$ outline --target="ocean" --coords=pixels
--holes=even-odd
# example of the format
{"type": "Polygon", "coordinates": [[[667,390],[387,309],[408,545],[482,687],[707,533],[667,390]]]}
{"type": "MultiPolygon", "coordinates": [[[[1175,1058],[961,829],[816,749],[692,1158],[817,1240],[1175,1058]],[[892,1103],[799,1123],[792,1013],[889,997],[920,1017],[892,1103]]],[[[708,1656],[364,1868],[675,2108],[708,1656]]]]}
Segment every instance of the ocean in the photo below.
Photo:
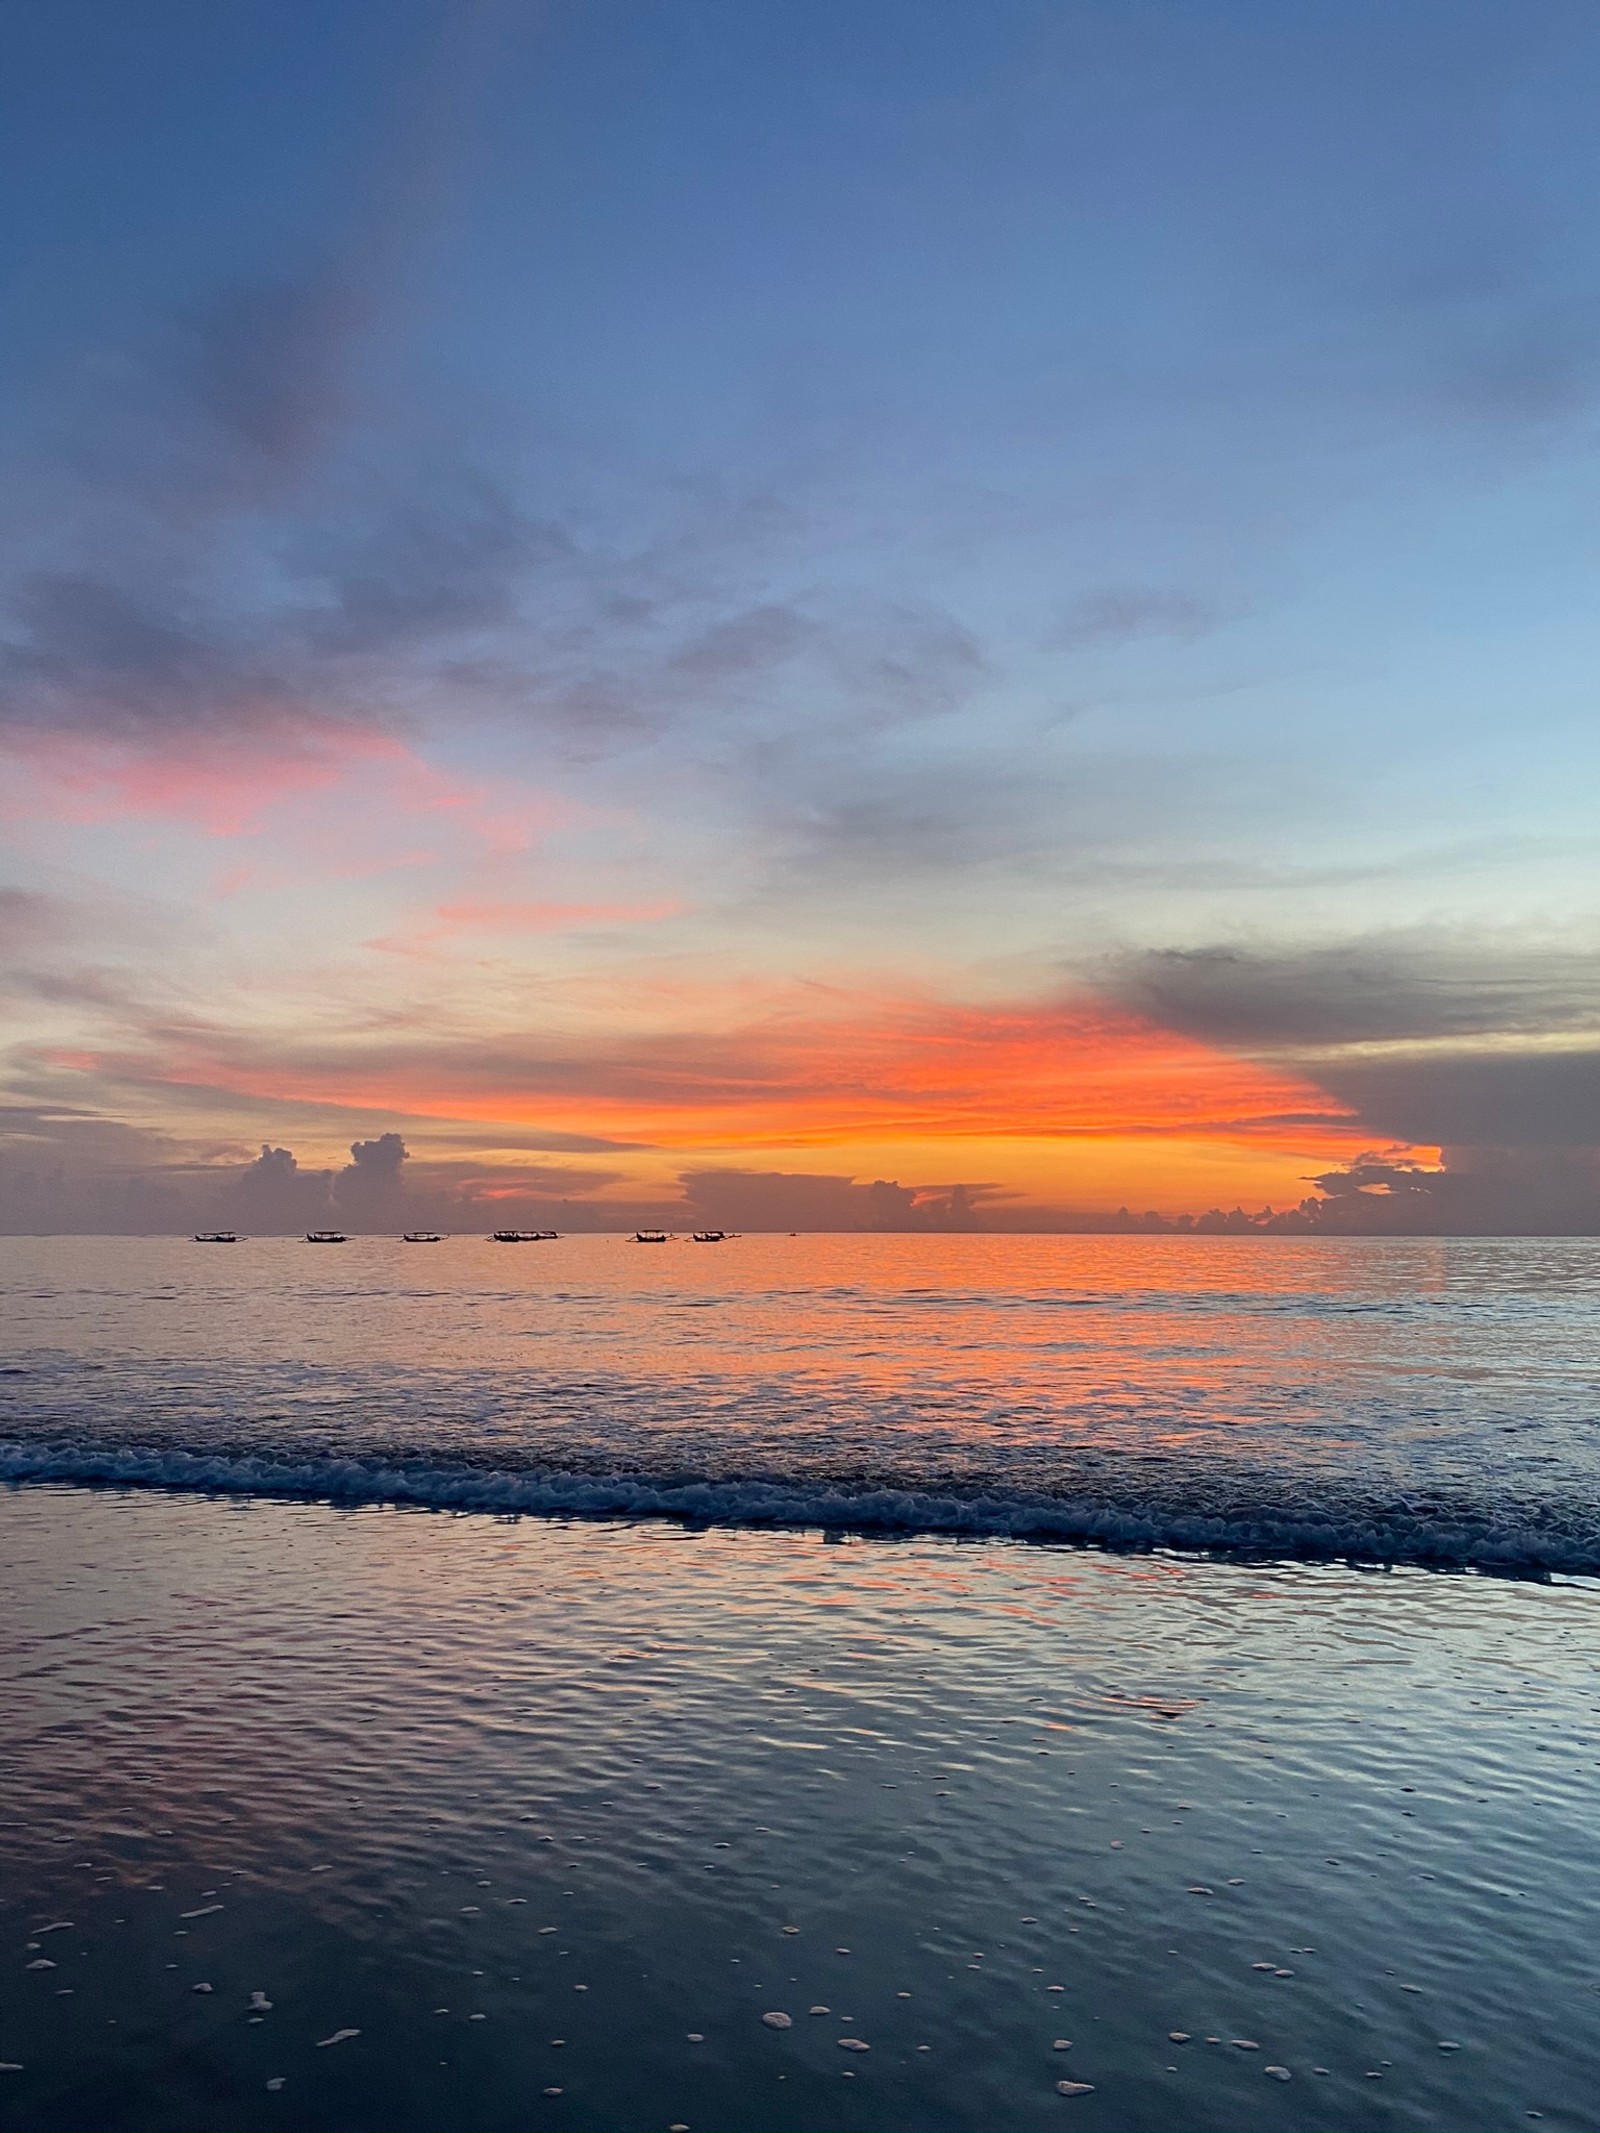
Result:
{"type": "Polygon", "coordinates": [[[1600,1246],[1591,1242],[763,1236],[653,1247],[595,1235],[536,1244],[22,1239],[0,1241],[0,1639],[6,1783],[0,1842],[0,2109],[20,2133],[217,2133],[222,2128],[944,2133],[1081,2125],[1115,2132],[1600,2126],[1594,1880],[1600,1800],[1600,1246]]]}

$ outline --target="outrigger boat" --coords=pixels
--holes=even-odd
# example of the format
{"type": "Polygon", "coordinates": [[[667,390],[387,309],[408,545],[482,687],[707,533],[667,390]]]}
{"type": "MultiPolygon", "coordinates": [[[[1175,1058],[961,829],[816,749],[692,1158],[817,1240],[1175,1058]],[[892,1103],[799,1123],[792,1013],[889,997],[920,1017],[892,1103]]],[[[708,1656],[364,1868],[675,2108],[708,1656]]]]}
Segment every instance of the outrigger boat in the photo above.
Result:
{"type": "Polygon", "coordinates": [[[422,1230],[404,1232],[401,1241],[408,1243],[436,1243],[444,1240],[439,1233],[422,1230]]]}
{"type": "Polygon", "coordinates": [[[642,1229],[635,1232],[634,1241],[641,1244],[664,1244],[670,1240],[669,1234],[663,1230],[651,1229],[642,1229]]]}
{"type": "Polygon", "coordinates": [[[693,1233],[693,1241],[705,1243],[719,1243],[723,1241],[727,1241],[731,1233],[720,1230],[702,1230],[693,1233]]]}
{"type": "Polygon", "coordinates": [[[345,1233],[328,1230],[305,1232],[305,1241],[314,1244],[341,1244],[347,1241],[345,1233]]]}
{"type": "Polygon", "coordinates": [[[556,1231],[505,1229],[500,1229],[492,1233],[491,1241],[507,1243],[518,1243],[534,1241],[556,1241],[559,1235],[556,1231]]]}
{"type": "Polygon", "coordinates": [[[209,1244],[232,1244],[238,1241],[237,1233],[230,1231],[218,1231],[207,1233],[194,1233],[194,1241],[209,1244]]]}

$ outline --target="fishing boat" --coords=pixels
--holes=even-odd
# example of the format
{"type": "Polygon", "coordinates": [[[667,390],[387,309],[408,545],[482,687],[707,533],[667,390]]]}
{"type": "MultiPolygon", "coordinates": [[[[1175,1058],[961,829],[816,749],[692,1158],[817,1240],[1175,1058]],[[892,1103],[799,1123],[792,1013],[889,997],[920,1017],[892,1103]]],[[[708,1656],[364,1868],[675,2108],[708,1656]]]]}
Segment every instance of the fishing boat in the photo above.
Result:
{"type": "Polygon", "coordinates": [[[642,1229],[635,1232],[634,1241],[641,1244],[664,1244],[669,1241],[669,1233],[658,1229],[642,1229]]]}
{"type": "Polygon", "coordinates": [[[444,1240],[439,1233],[422,1230],[404,1232],[401,1240],[409,1244],[424,1243],[436,1243],[444,1240]]]}
{"type": "Polygon", "coordinates": [[[693,1233],[693,1241],[704,1243],[719,1243],[728,1240],[729,1233],[721,1230],[701,1230],[693,1233]]]}
{"type": "Polygon", "coordinates": [[[238,1241],[236,1233],[231,1231],[217,1231],[206,1233],[194,1233],[194,1241],[209,1244],[232,1244],[238,1241]]]}
{"type": "Polygon", "coordinates": [[[507,1229],[500,1229],[492,1233],[491,1241],[506,1243],[520,1243],[536,1241],[556,1241],[559,1234],[554,1231],[507,1229]]]}
{"type": "Polygon", "coordinates": [[[347,1241],[345,1233],[329,1230],[319,1230],[305,1233],[305,1241],[314,1244],[341,1244],[347,1241]]]}

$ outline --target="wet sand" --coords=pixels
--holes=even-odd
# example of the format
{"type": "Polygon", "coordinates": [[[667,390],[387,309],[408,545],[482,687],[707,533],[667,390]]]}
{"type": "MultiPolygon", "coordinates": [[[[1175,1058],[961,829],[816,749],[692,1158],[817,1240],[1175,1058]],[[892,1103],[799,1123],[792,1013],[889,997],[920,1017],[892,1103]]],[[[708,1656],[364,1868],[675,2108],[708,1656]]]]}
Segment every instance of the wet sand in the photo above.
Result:
{"type": "Polygon", "coordinates": [[[1298,1564],[1279,1567],[991,1542],[714,1530],[35,1486],[0,1493],[7,1799],[0,1839],[0,2109],[17,2132],[565,2128],[980,2133],[989,2128],[1213,2129],[1594,2127],[1600,1979],[1593,1952],[1600,1586],[1298,1564]]]}

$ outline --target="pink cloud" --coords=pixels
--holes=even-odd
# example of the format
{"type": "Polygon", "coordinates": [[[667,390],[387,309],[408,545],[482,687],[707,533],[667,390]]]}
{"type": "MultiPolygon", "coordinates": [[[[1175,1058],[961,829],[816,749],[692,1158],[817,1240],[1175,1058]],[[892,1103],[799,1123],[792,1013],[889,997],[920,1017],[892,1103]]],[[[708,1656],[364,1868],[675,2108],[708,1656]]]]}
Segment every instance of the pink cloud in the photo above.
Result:
{"type": "MultiPolygon", "coordinates": [[[[359,725],[307,723],[247,739],[206,735],[153,748],[104,737],[45,735],[9,738],[6,819],[72,826],[150,822],[181,823],[209,840],[269,839],[305,866],[346,876],[432,863],[444,855],[435,842],[480,859],[504,857],[526,850],[538,834],[572,818],[573,810],[553,795],[510,779],[478,780],[447,772],[395,737],[359,725]],[[438,839],[417,845],[418,826],[433,825],[438,839]]],[[[219,876],[219,894],[270,881],[283,870],[236,862],[219,876]]]]}
{"type": "Polygon", "coordinates": [[[674,901],[644,904],[544,901],[467,902],[438,905],[433,924],[413,932],[371,939],[364,945],[388,953],[418,956],[431,955],[437,943],[468,933],[532,935],[574,931],[603,925],[659,922],[678,915],[683,907],[674,901]]]}

